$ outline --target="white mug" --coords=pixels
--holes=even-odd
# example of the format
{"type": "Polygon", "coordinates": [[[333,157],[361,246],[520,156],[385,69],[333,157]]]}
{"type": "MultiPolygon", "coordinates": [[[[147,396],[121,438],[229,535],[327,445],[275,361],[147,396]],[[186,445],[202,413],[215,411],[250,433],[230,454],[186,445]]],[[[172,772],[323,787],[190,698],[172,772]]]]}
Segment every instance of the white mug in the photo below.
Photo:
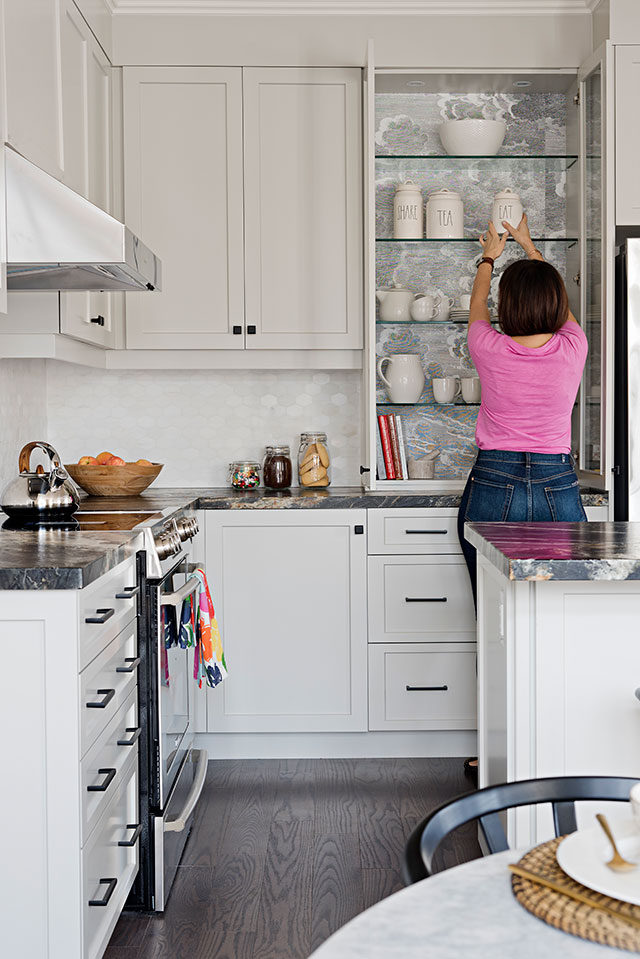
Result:
{"type": "Polygon", "coordinates": [[[449,316],[449,313],[455,302],[453,298],[448,296],[443,296],[440,300],[437,313],[437,318],[442,321],[447,320],[449,316]]]}
{"type": "Polygon", "coordinates": [[[433,320],[438,316],[441,303],[441,298],[439,294],[430,294],[417,294],[410,307],[410,313],[413,320],[421,322],[433,320]]]}
{"type": "Polygon", "coordinates": [[[462,397],[465,403],[479,403],[481,395],[481,388],[479,376],[461,377],[461,387],[462,397]]]}
{"type": "Polygon", "coordinates": [[[459,297],[460,308],[467,311],[470,309],[471,295],[469,294],[464,294],[459,297]]]}
{"type": "Polygon", "coordinates": [[[433,378],[432,383],[433,392],[436,403],[441,404],[451,404],[461,392],[461,386],[457,377],[452,376],[447,377],[433,378]]]}

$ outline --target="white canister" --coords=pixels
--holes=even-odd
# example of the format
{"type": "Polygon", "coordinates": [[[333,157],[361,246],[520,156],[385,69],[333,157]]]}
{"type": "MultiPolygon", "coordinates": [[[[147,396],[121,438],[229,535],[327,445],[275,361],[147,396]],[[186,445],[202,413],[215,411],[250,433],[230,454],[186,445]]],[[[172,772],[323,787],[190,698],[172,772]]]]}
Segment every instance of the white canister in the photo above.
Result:
{"type": "Polygon", "coordinates": [[[503,232],[502,222],[506,221],[513,227],[517,227],[522,218],[523,212],[523,207],[519,197],[515,192],[508,188],[495,195],[494,199],[491,218],[498,232],[503,232]]]}
{"type": "Polygon", "coordinates": [[[394,198],[393,211],[393,232],[394,238],[403,239],[418,239],[423,237],[423,201],[421,188],[409,179],[397,186],[394,198]]]}
{"type": "Polygon", "coordinates": [[[444,239],[448,238],[461,239],[464,235],[464,215],[462,199],[457,192],[442,189],[429,194],[426,206],[426,238],[444,239]]]}

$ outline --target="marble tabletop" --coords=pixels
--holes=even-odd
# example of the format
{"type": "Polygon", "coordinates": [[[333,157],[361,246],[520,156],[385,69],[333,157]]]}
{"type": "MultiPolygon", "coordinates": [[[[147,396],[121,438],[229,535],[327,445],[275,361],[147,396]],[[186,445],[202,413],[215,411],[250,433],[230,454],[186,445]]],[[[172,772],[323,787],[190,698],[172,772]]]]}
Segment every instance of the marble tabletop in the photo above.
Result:
{"type": "Polygon", "coordinates": [[[613,581],[640,580],[640,522],[540,523],[508,523],[477,523],[465,525],[465,535],[468,541],[494,566],[507,578],[518,581],[579,581],[590,580],[613,581]]]}
{"type": "Polygon", "coordinates": [[[446,870],[396,893],[365,911],[345,925],[313,953],[313,959],[458,959],[467,955],[479,959],[610,959],[615,956],[630,956],[626,951],[589,942],[553,928],[526,911],[513,896],[507,863],[520,859],[523,851],[509,850],[446,870]]]}

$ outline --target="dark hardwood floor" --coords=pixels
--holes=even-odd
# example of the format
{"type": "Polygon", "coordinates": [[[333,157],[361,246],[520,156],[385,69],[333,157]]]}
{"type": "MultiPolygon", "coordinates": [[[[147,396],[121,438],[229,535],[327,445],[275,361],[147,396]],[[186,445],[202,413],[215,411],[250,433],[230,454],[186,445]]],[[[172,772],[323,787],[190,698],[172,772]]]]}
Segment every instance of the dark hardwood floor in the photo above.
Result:
{"type": "MultiPolygon", "coordinates": [[[[402,887],[400,870],[404,842],[418,820],[434,807],[472,787],[463,774],[462,759],[272,760],[212,761],[191,835],[164,915],[122,914],[104,959],[304,959],[332,933],[359,912],[402,887]]],[[[441,850],[447,865],[476,858],[480,853],[474,824],[459,830],[441,850]]]]}

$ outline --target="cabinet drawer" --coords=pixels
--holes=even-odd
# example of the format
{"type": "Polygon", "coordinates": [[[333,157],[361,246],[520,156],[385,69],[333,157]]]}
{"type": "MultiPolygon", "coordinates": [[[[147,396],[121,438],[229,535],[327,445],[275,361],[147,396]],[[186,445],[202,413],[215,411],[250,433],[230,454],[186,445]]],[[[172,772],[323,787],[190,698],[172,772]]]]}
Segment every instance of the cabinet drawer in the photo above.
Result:
{"type": "Polygon", "coordinates": [[[122,781],[122,772],[133,756],[137,759],[138,750],[137,737],[137,689],[133,689],[128,699],[108,724],[81,762],[82,820],[82,843],[84,844],[122,781]]]}
{"type": "Polygon", "coordinates": [[[474,644],[437,645],[411,644],[369,647],[369,730],[451,730],[476,728],[476,657],[474,644]]]}
{"type": "Polygon", "coordinates": [[[79,592],[78,608],[80,647],[80,670],[90,663],[123,628],[135,618],[137,609],[137,594],[131,592],[136,582],[135,556],[127,560],[79,592]],[[105,620],[103,622],[86,622],[87,619],[105,620]]]}
{"type": "Polygon", "coordinates": [[[369,557],[368,599],[369,619],[369,643],[439,641],[474,642],[476,634],[476,623],[470,582],[466,564],[461,556],[447,555],[437,557],[423,556],[369,557]]]}
{"type": "Polygon", "coordinates": [[[135,836],[135,828],[139,822],[138,813],[138,780],[137,757],[131,757],[125,767],[120,785],[105,809],[98,825],[82,852],[83,926],[83,959],[94,959],[102,955],[122,909],[138,869],[139,857],[138,852],[139,842],[124,846],[118,844],[123,842],[130,843],[135,836]],[[104,905],[89,904],[106,901],[104,905]]]}
{"type": "Polygon", "coordinates": [[[423,509],[415,508],[405,509],[372,509],[368,511],[368,548],[370,554],[406,554],[461,553],[457,532],[457,510],[446,508],[423,509]]]}
{"type": "Polygon", "coordinates": [[[87,751],[137,685],[137,625],[135,619],[84,669],[79,678],[80,687],[81,729],[81,757],[87,751]]]}

